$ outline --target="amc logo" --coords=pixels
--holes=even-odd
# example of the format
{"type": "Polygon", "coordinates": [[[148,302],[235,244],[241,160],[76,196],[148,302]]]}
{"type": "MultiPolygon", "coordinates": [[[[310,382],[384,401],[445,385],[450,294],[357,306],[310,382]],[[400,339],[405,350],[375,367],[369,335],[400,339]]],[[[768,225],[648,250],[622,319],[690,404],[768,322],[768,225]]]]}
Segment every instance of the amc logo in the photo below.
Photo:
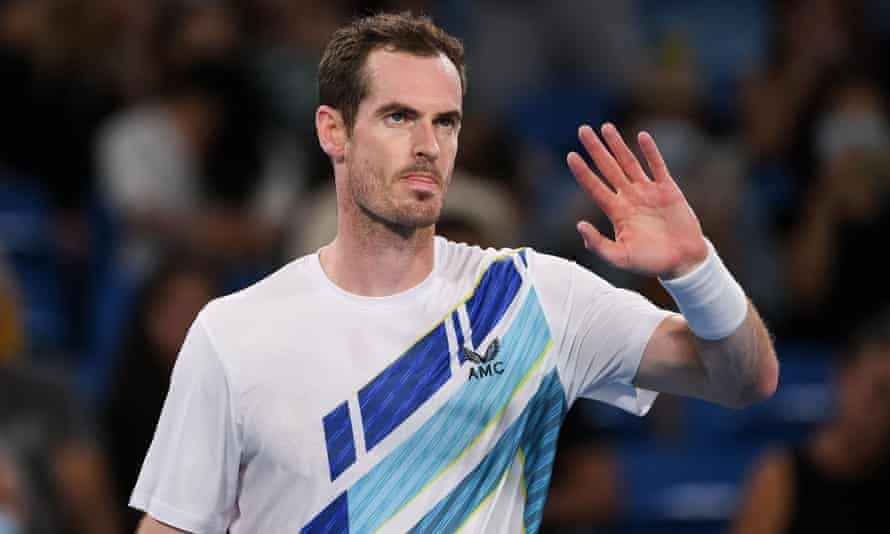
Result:
{"type": "Polygon", "coordinates": [[[478,379],[490,376],[503,374],[504,370],[502,361],[494,361],[498,354],[499,350],[499,340],[495,339],[489,346],[483,355],[474,351],[466,346],[462,348],[463,354],[465,358],[477,365],[470,369],[469,380],[478,379]]]}

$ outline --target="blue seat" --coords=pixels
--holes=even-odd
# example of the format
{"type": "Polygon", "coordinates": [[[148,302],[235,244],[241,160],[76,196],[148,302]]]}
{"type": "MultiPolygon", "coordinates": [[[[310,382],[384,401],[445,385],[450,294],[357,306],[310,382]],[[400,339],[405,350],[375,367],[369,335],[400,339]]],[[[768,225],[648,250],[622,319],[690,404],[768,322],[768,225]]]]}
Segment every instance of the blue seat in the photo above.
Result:
{"type": "Polygon", "coordinates": [[[734,514],[748,466],[762,449],[755,447],[731,447],[719,448],[706,446],[654,447],[650,444],[625,445],[616,450],[622,469],[622,491],[623,519],[616,531],[622,534],[641,532],[720,532],[734,514]]]}

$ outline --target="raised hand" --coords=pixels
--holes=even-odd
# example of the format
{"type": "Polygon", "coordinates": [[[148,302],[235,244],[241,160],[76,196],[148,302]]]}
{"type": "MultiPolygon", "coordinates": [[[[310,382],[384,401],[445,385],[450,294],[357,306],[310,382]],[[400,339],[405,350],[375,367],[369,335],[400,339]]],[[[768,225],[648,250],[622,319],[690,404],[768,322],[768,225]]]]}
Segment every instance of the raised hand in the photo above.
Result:
{"type": "Polygon", "coordinates": [[[656,275],[665,279],[676,278],[690,271],[707,257],[707,246],[698,220],[682,193],[670,175],[666,165],[652,137],[644,131],[638,135],[638,141],[651,173],[650,179],[613,124],[607,123],[602,126],[602,134],[608,146],[608,150],[590,126],[584,125],[579,130],[579,138],[601,174],[598,177],[578,153],[568,153],[567,162],[575,178],[599,206],[614,226],[615,241],[608,239],[587,221],[580,221],[577,227],[583,238],[587,249],[595,252],[617,267],[646,275],[656,275]]]}

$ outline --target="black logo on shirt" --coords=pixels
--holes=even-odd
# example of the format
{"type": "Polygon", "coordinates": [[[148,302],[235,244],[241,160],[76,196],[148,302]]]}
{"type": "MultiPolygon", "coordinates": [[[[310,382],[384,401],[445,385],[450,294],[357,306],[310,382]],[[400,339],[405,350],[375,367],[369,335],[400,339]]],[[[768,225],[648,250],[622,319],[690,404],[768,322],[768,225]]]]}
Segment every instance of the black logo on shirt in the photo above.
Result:
{"type": "Polygon", "coordinates": [[[494,339],[486,350],[484,355],[480,354],[465,346],[462,349],[463,354],[466,359],[477,365],[471,368],[469,379],[479,379],[484,377],[503,374],[504,370],[502,361],[494,361],[499,352],[500,344],[498,339],[494,339]]]}

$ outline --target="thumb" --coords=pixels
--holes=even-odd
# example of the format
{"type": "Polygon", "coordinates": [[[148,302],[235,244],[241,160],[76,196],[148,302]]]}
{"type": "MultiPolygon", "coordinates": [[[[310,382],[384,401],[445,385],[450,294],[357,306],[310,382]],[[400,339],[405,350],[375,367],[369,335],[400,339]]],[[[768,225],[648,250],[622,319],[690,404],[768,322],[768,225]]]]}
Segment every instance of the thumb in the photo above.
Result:
{"type": "Polygon", "coordinates": [[[607,238],[597,229],[593,225],[586,221],[579,221],[576,227],[584,240],[584,244],[586,249],[597,254],[610,263],[617,267],[621,268],[625,267],[624,255],[622,251],[622,247],[617,243],[607,238]]]}

